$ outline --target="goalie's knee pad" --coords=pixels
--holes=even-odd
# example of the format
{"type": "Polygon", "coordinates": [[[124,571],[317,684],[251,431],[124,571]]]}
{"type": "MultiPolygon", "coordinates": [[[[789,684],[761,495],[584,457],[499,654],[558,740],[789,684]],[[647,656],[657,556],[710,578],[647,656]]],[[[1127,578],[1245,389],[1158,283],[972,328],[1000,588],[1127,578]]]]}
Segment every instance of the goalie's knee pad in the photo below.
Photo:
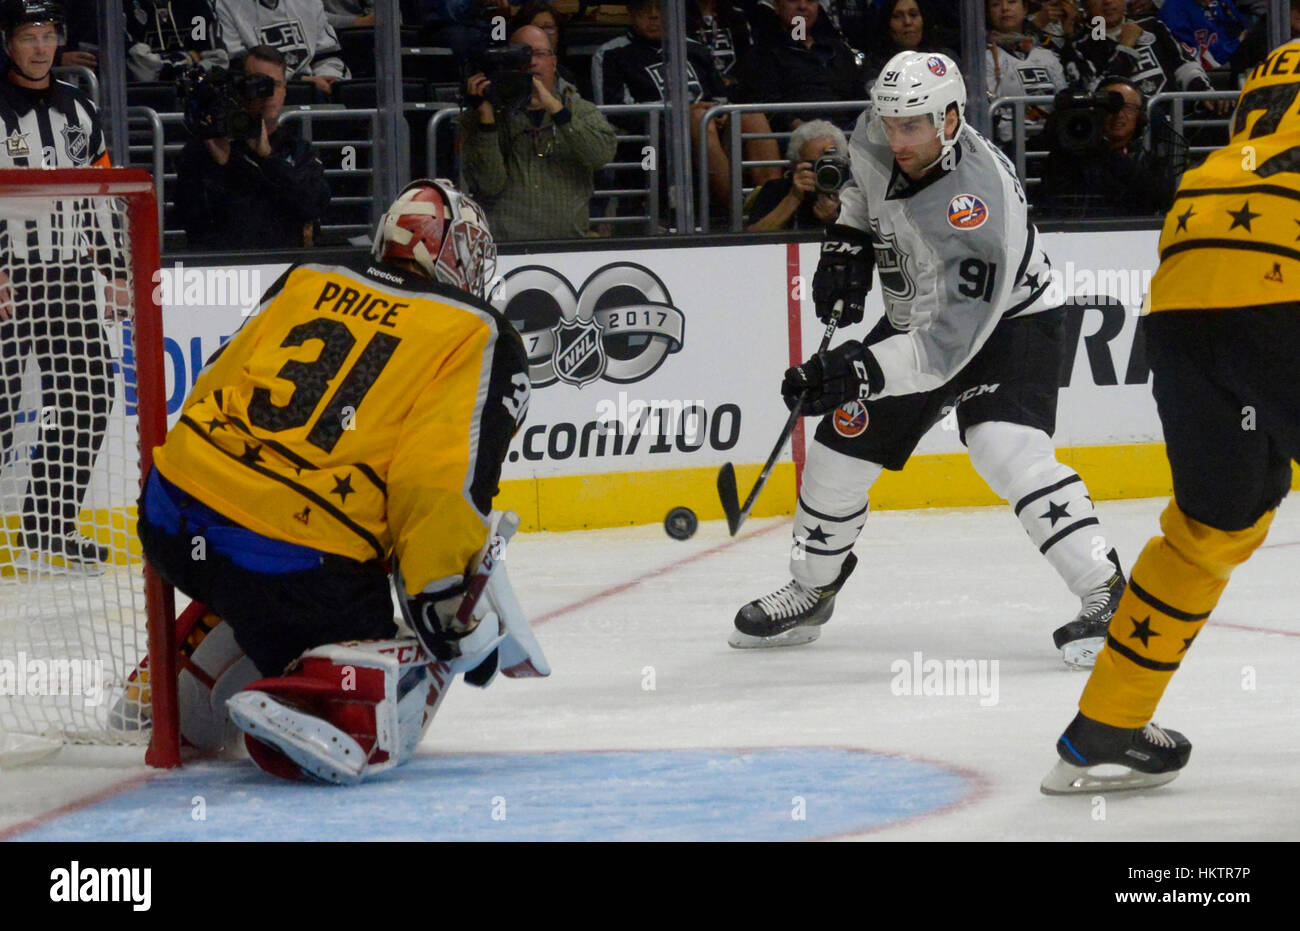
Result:
{"type": "Polygon", "coordinates": [[[414,638],[385,641],[358,641],[321,646],[305,652],[285,676],[256,681],[226,704],[232,720],[244,733],[250,756],[263,771],[288,779],[315,779],[340,784],[354,784],[369,776],[386,771],[412,758],[454,675],[444,663],[433,663],[414,638]]]}

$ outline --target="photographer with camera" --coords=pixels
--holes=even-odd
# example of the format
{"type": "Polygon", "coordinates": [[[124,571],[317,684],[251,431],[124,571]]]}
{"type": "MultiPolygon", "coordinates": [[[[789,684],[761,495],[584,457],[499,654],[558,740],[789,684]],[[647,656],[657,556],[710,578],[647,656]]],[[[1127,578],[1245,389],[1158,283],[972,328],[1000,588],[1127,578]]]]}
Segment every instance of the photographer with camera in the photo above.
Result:
{"type": "Polygon", "coordinates": [[[747,204],[747,231],[764,232],[788,229],[825,229],[837,220],[840,208],[839,192],[849,178],[848,143],[842,131],[827,120],[814,120],[801,124],[790,137],[786,154],[793,167],[783,177],[766,183],[755,190],[747,204]]]}
{"type": "Polygon", "coordinates": [[[491,49],[475,58],[474,72],[466,79],[465,108],[459,120],[465,177],[473,194],[483,202],[496,240],[572,238],[589,236],[589,203],[594,191],[594,173],[613,158],[616,148],[615,130],[592,103],[581,98],[576,88],[558,76],[556,55],[545,32],[536,26],[524,26],[511,35],[509,47],[491,49]]]}
{"type": "Polygon", "coordinates": [[[232,71],[191,69],[181,80],[186,126],[193,137],[180,154],[175,201],[178,216],[186,232],[189,247],[195,249],[285,249],[313,245],[318,223],[329,205],[330,193],[322,164],[309,143],[278,123],[285,99],[285,57],[271,45],[255,46],[233,64],[232,71]]]}
{"type": "Polygon", "coordinates": [[[1168,210],[1186,161],[1186,142],[1162,122],[1149,131],[1145,100],[1139,88],[1126,78],[1111,76],[1102,80],[1095,95],[1067,89],[1058,94],[1045,131],[1050,147],[1036,204],[1041,214],[1075,218],[1153,215],[1168,210]]]}

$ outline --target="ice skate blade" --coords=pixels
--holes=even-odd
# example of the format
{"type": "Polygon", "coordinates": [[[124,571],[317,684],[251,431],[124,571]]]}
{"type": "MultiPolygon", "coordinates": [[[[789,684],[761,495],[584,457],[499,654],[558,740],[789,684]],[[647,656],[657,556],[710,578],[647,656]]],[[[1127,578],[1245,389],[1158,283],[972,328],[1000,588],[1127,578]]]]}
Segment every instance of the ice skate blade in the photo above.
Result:
{"type": "Polygon", "coordinates": [[[1088,670],[1094,667],[1099,653],[1105,646],[1105,637],[1079,639],[1065,644],[1060,648],[1064,662],[1070,668],[1080,670],[1088,670]]]}
{"type": "Polygon", "coordinates": [[[13,552],[12,565],[15,570],[33,575],[80,577],[96,577],[105,574],[104,565],[97,563],[84,563],[61,556],[21,548],[13,552]]]}
{"type": "Polygon", "coordinates": [[[820,626],[800,626],[769,637],[760,637],[746,634],[738,630],[733,630],[728,639],[729,646],[739,649],[755,649],[794,646],[809,643],[818,639],[820,635],[820,626]]]}
{"type": "Polygon", "coordinates": [[[1045,777],[1040,784],[1040,791],[1046,795],[1064,795],[1126,791],[1157,787],[1169,783],[1178,776],[1179,770],[1153,774],[1143,773],[1131,770],[1115,775],[1092,774],[1087,767],[1076,766],[1060,760],[1045,777]]]}
{"type": "Polygon", "coordinates": [[[270,695],[256,690],[245,690],[230,698],[225,706],[233,724],[245,734],[268,745],[283,754],[300,767],[304,775],[329,783],[341,785],[354,785],[360,782],[367,756],[355,741],[320,719],[278,702],[270,695]],[[344,763],[343,756],[350,758],[344,763]]]}

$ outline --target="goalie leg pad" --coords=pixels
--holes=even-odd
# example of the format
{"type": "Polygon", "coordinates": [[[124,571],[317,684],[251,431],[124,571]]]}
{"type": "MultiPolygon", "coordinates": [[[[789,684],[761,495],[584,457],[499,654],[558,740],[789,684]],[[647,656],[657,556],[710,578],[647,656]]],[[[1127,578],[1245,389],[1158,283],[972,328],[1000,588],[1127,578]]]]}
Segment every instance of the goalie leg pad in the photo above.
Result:
{"type": "Polygon", "coordinates": [[[257,681],[226,704],[232,719],[244,733],[251,758],[266,772],[286,778],[309,778],[348,785],[395,767],[413,756],[453,677],[446,664],[431,662],[417,640],[356,641],[319,647],[305,652],[285,676],[257,681]]]}

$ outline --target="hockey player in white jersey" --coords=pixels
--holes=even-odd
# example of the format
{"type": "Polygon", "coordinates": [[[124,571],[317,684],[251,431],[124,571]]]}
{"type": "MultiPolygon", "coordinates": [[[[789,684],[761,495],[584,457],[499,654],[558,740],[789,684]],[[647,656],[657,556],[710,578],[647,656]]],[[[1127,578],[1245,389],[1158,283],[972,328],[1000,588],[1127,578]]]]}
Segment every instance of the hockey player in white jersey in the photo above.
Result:
{"type": "Polygon", "coordinates": [[[964,121],[965,86],[955,62],[942,54],[903,52],[888,62],[871,91],[872,106],[859,120],[850,142],[852,181],[843,192],[840,219],[827,233],[812,289],[818,316],[827,323],[838,309],[840,326],[861,323],[874,265],[879,274],[887,313],[862,341],[851,340],[788,370],[781,389],[788,407],[823,416],[807,458],[793,526],[792,582],[740,609],[730,643],[738,648],[811,642],[831,615],[835,597],[857,564],[852,549],[867,520],[869,488],[885,469],[901,470],[925,432],[952,411],[974,467],[996,493],[1010,503],[1031,540],[1082,603],[1081,611],[1053,634],[1067,665],[1091,667],[1125,584],[1117,556],[1107,543],[1083,479],[1056,459],[1052,437],[1064,343],[1064,309],[1046,302],[1050,264],[1031,221],[1021,185],[1005,155],[964,121]]]}

